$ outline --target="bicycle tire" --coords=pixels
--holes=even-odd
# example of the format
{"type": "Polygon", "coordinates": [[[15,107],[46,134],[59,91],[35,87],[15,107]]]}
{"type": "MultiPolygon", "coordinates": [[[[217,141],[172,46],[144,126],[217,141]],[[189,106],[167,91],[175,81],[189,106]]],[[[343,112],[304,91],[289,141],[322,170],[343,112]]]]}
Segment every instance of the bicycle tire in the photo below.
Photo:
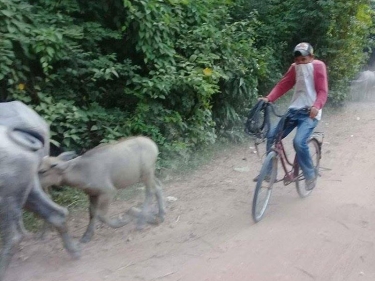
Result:
{"type": "Polygon", "coordinates": [[[253,197],[252,210],[252,217],[255,223],[259,222],[262,218],[267,208],[272,192],[272,187],[276,180],[277,172],[277,164],[278,160],[276,151],[271,151],[267,156],[262,166],[258,179],[254,193],[253,197]],[[268,166],[272,164],[272,169],[270,178],[269,182],[265,181],[268,171],[268,166]]]}
{"type": "MultiPolygon", "coordinates": [[[[311,138],[308,143],[311,158],[312,158],[314,168],[317,176],[318,176],[320,160],[321,158],[321,150],[319,141],[315,138],[311,138]]],[[[296,183],[296,188],[298,193],[301,198],[305,198],[311,194],[312,190],[306,190],[305,185],[305,183],[303,183],[299,180],[298,180],[294,183],[296,183]]],[[[297,175],[298,173],[300,171],[297,171],[297,175]]]]}

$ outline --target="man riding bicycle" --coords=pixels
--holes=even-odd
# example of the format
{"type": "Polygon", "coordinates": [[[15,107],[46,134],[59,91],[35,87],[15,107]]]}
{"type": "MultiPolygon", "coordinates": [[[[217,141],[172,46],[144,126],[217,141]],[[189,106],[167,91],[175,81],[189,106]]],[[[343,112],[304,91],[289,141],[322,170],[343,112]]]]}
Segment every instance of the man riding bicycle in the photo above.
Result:
{"type": "MultiPolygon", "coordinates": [[[[307,143],[314,129],[317,125],[319,120],[321,119],[322,109],[326,102],[328,93],[328,82],[325,62],[315,59],[312,46],[308,43],[303,42],[298,44],[294,49],[294,62],[282,78],[267,96],[260,99],[266,102],[273,102],[282,96],[291,89],[295,88],[293,97],[287,113],[288,120],[285,125],[280,122],[276,127],[270,130],[267,136],[267,153],[269,152],[275,140],[277,134],[280,130],[284,129],[282,138],[286,137],[293,129],[297,127],[297,131],[293,141],[293,145],[297,155],[298,163],[302,170],[305,178],[306,190],[312,190],[316,184],[317,171],[315,171],[307,143]],[[302,108],[309,108],[309,113],[303,113],[302,108]]],[[[257,181],[257,176],[253,181],[257,181]]]]}

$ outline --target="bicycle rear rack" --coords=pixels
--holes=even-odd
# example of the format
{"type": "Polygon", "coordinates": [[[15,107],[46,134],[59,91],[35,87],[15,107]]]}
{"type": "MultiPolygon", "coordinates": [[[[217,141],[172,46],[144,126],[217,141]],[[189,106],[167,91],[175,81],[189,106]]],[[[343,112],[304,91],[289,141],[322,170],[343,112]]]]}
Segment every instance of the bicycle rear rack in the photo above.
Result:
{"type": "Polygon", "coordinates": [[[322,132],[316,131],[318,132],[313,132],[310,138],[316,138],[320,144],[322,144],[324,139],[324,132],[322,132]]]}

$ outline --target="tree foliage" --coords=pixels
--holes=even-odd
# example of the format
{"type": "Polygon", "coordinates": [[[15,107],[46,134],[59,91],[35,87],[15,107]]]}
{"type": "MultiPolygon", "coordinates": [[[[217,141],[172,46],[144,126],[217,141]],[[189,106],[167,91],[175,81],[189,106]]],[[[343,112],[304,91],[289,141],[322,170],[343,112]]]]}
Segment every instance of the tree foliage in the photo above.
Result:
{"type": "Polygon", "coordinates": [[[370,28],[372,24],[372,11],[369,1],[323,0],[316,1],[278,0],[251,1],[239,0],[164,0],[113,0],[88,2],[81,0],[54,1],[48,0],[0,0],[0,96],[2,101],[17,99],[33,106],[51,125],[52,141],[55,145],[72,149],[88,149],[101,142],[106,142],[126,136],[141,134],[149,136],[159,144],[165,157],[186,156],[200,145],[214,143],[218,136],[237,138],[242,130],[242,117],[259,94],[266,94],[292,61],[291,50],[299,41],[310,41],[316,49],[317,56],[328,64],[332,101],[343,101],[348,83],[365,62],[370,28]]]}
{"type": "MultiPolygon", "coordinates": [[[[314,47],[317,58],[325,61],[328,67],[330,92],[329,99],[333,102],[342,102],[345,98],[349,83],[365,63],[368,57],[368,52],[372,46],[369,38],[373,24],[372,18],[374,14],[369,0],[350,1],[344,0],[330,0],[306,1],[290,0],[286,1],[278,0],[267,0],[257,4],[241,0],[241,5],[258,8],[259,16],[263,23],[257,31],[259,38],[257,46],[270,46],[275,53],[270,58],[275,70],[284,72],[292,61],[292,50],[297,43],[305,41],[310,42],[314,47]]],[[[265,92],[270,86],[269,81],[265,81],[265,92]]],[[[241,16],[246,18],[246,14],[236,13],[241,16]]]]}

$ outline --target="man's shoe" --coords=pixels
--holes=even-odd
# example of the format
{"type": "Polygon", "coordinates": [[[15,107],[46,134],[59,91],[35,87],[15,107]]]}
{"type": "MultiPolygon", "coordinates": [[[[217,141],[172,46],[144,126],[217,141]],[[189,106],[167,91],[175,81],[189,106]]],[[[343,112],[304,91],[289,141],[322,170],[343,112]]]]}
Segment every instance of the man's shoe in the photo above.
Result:
{"type": "MultiPolygon", "coordinates": [[[[267,175],[266,176],[264,179],[264,181],[269,182],[270,182],[270,177],[271,176],[267,175]]],[[[253,179],[253,182],[258,182],[259,175],[257,176],[253,179]]]]}
{"type": "Polygon", "coordinates": [[[305,189],[309,191],[313,190],[315,188],[316,184],[316,178],[312,178],[314,179],[305,180],[305,189]]]}

